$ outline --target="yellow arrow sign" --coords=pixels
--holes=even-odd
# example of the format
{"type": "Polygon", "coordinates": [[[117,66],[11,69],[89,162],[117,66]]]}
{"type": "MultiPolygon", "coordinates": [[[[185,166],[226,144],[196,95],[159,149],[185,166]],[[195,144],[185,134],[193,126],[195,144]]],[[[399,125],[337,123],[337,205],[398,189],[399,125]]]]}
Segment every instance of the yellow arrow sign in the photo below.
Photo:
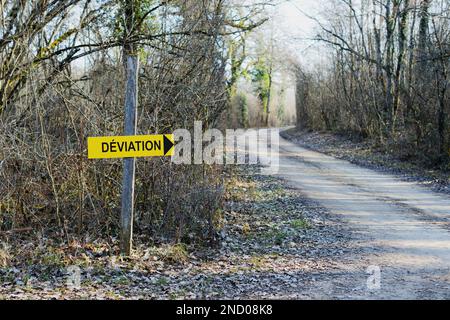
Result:
{"type": "Polygon", "coordinates": [[[88,159],[115,158],[153,157],[158,156],[172,156],[174,152],[174,139],[173,134],[168,134],[164,135],[146,135],[124,136],[92,137],[88,137],[88,159]]]}

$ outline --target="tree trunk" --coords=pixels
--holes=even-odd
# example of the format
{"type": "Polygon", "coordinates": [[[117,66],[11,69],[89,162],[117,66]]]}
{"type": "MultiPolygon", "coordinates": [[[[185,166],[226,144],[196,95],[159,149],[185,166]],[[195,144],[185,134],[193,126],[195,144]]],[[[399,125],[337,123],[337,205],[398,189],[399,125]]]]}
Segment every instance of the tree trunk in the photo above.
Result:
{"type": "MultiPolygon", "coordinates": [[[[394,111],[394,115],[396,115],[397,111],[400,101],[400,88],[403,87],[401,83],[401,76],[404,62],[405,46],[406,41],[407,25],[409,10],[409,0],[404,0],[404,6],[402,11],[400,15],[401,17],[399,21],[399,25],[398,30],[399,28],[398,41],[398,49],[397,64],[395,74],[394,104],[393,107],[394,111]]],[[[401,6],[399,0],[396,0],[397,6],[401,6]]]]}

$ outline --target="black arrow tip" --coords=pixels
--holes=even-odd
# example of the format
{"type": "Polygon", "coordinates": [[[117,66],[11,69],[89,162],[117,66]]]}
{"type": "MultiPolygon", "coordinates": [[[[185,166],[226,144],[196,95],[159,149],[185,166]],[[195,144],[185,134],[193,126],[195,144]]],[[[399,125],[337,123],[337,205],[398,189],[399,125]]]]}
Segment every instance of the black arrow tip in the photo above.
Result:
{"type": "Polygon", "coordinates": [[[174,145],[174,144],[170,139],[166,137],[166,134],[165,136],[164,134],[163,139],[164,155],[168,155],[167,154],[171,149],[174,145]]]}

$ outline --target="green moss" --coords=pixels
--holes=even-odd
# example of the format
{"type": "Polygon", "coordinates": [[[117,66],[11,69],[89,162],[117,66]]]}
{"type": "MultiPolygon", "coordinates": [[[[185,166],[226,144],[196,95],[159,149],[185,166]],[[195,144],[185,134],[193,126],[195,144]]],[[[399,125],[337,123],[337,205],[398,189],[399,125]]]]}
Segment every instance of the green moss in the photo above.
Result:
{"type": "Polygon", "coordinates": [[[296,220],[292,220],[290,224],[291,226],[292,227],[296,229],[307,229],[311,228],[311,225],[307,220],[303,219],[294,219],[296,220]]]}

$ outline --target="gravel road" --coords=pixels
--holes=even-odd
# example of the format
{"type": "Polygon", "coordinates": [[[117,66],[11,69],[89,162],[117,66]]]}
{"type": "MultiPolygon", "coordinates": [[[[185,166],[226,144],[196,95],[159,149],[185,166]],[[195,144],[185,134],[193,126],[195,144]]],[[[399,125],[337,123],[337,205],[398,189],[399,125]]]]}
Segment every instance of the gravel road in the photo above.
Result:
{"type": "MultiPolygon", "coordinates": [[[[10,256],[19,258],[26,253],[30,254],[0,268],[0,299],[273,299],[450,299],[450,196],[443,193],[436,193],[415,182],[409,182],[390,174],[361,167],[346,161],[301,147],[287,140],[275,138],[270,144],[269,152],[263,148],[260,155],[262,162],[272,153],[278,161],[273,171],[257,166],[239,166],[227,178],[220,243],[213,247],[187,246],[183,254],[173,246],[153,246],[145,242],[136,241],[133,256],[126,260],[119,256],[117,242],[79,244],[75,243],[58,247],[51,244],[26,241],[16,243],[8,249],[10,256]],[[67,270],[70,265],[79,266],[80,285],[74,288],[66,284],[71,275],[67,270]]],[[[267,129],[260,129],[258,137],[267,136],[267,129]]],[[[279,137],[279,129],[271,129],[274,137],[279,137]]]]}
{"type": "MultiPolygon", "coordinates": [[[[271,141],[272,154],[278,154],[278,171],[272,175],[285,179],[293,188],[297,188],[308,198],[317,202],[357,231],[358,236],[362,237],[361,248],[365,250],[365,254],[356,256],[342,264],[341,269],[334,277],[317,284],[311,290],[323,295],[328,290],[331,298],[351,299],[356,298],[412,299],[421,298],[450,298],[450,196],[436,193],[413,182],[405,182],[391,175],[360,167],[349,162],[306,149],[280,137],[278,141],[271,141]],[[364,290],[364,278],[369,285],[370,290],[364,290]],[[360,272],[365,266],[368,273],[360,272]]],[[[260,129],[259,137],[266,135],[268,130],[280,129],[260,129]]]]}

